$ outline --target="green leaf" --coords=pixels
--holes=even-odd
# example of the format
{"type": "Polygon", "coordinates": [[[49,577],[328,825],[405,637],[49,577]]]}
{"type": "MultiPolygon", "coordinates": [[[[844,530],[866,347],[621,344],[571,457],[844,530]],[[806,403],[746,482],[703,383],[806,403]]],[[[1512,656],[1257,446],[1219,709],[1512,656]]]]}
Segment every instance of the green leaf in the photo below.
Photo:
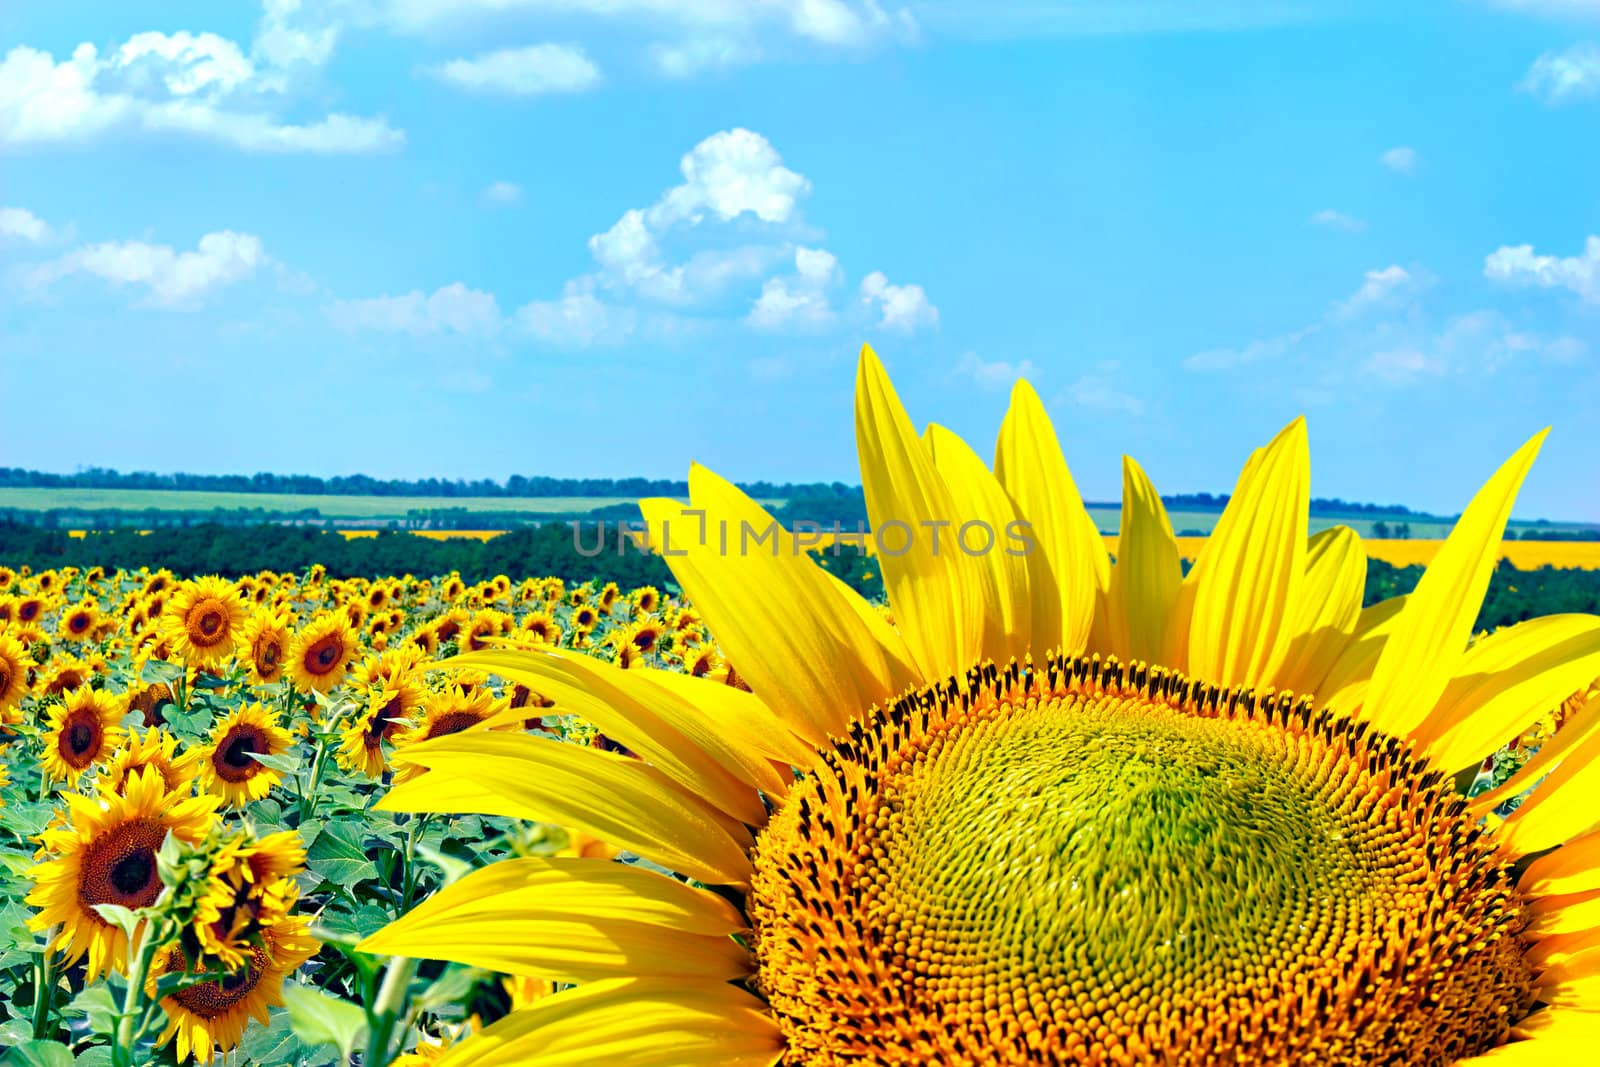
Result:
{"type": "Polygon", "coordinates": [[[416,851],[421,857],[440,869],[443,874],[443,885],[448,885],[475,869],[473,864],[425,844],[419,844],[416,851]]]}
{"type": "Polygon", "coordinates": [[[339,1055],[335,1050],[307,1049],[291,1030],[288,1012],[275,1008],[271,1009],[267,1026],[250,1025],[246,1030],[244,1039],[235,1054],[237,1064],[264,1066],[291,1065],[298,1067],[324,1067],[337,1061],[339,1055]]]}
{"type": "Polygon", "coordinates": [[[107,1046],[95,1046],[79,1054],[75,1062],[75,1067],[112,1067],[113,1061],[112,1049],[107,1046]]]}
{"type": "Polygon", "coordinates": [[[357,1005],[329,995],[311,986],[290,983],[284,986],[283,994],[293,1032],[303,1043],[314,1046],[331,1045],[337,1047],[345,1060],[349,1060],[357,1046],[366,1040],[367,1026],[365,1011],[357,1005]]]}
{"type": "Polygon", "coordinates": [[[93,908],[104,921],[122,930],[126,935],[130,945],[138,943],[138,929],[141,919],[135,911],[124,906],[112,904],[94,904],[93,908]]]}
{"type": "Polygon", "coordinates": [[[109,988],[102,983],[85,987],[63,1010],[70,1015],[81,1015],[86,1016],[89,1030],[94,1033],[108,1034],[113,1030],[112,1021],[119,1009],[109,988]]]}
{"type": "Polygon", "coordinates": [[[248,754],[251,758],[273,770],[285,775],[293,774],[302,762],[298,756],[290,752],[275,754],[268,754],[252,752],[248,754]]]}
{"type": "Polygon", "coordinates": [[[332,823],[324,826],[307,850],[307,867],[323,879],[349,888],[364,880],[375,878],[379,875],[376,866],[367,858],[358,829],[344,823],[332,823]]]}
{"type": "Polygon", "coordinates": [[[38,1040],[30,1040],[11,1049],[0,1062],[3,1067],[74,1067],[74,1058],[68,1046],[55,1042],[38,1040]]]}

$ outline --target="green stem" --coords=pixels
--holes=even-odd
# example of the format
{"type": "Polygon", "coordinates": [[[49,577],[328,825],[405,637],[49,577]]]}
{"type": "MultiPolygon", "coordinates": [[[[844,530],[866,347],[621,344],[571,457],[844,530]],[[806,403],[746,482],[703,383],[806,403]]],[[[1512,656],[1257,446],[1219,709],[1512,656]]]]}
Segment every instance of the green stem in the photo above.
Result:
{"type": "Polygon", "coordinates": [[[33,1011],[33,1035],[36,1040],[47,1040],[54,1031],[52,1021],[54,972],[53,967],[55,954],[51,946],[56,936],[57,928],[53,927],[46,933],[45,948],[40,952],[36,973],[36,984],[33,1011]]]}
{"type": "Polygon", "coordinates": [[[145,982],[159,945],[163,940],[158,934],[156,922],[146,922],[136,951],[131,959],[122,1006],[116,1017],[115,1039],[111,1050],[113,1067],[133,1067],[135,1047],[142,1034],[146,1017],[144,1012],[145,982]]]}
{"type": "Polygon", "coordinates": [[[410,983],[417,966],[417,960],[401,957],[392,957],[388,963],[376,999],[368,1010],[369,1038],[366,1053],[362,1061],[362,1067],[387,1067],[390,1061],[390,1044],[394,1026],[404,1007],[410,983]]]}
{"type": "Polygon", "coordinates": [[[424,814],[414,818],[409,828],[403,862],[402,892],[400,914],[409,911],[417,885],[415,857],[416,844],[428,821],[428,816],[424,814]]]}
{"type": "Polygon", "coordinates": [[[320,733],[310,773],[309,785],[302,792],[300,800],[300,816],[299,825],[304,826],[309,820],[314,812],[316,803],[316,794],[322,774],[328,745],[326,737],[320,733]]]}

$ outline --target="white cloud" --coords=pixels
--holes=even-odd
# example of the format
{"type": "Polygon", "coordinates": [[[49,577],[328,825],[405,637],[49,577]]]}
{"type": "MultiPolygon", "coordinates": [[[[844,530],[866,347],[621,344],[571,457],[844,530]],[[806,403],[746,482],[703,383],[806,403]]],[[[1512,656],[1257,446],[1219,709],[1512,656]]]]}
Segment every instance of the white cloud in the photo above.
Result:
{"type": "Polygon", "coordinates": [[[326,18],[332,13],[307,9],[301,0],[264,0],[262,18],[258,26],[252,52],[270,66],[286,68],[301,64],[317,67],[326,63],[334,51],[339,33],[338,23],[325,20],[313,28],[295,24],[303,11],[308,16],[320,13],[326,18]]]}
{"type": "Polygon", "coordinates": [[[747,318],[751,324],[764,329],[774,329],[787,326],[818,327],[831,323],[835,316],[825,291],[838,275],[838,259],[827,250],[798,247],[795,252],[796,274],[791,278],[774,277],[767,279],[747,318]]]}
{"type": "Polygon", "coordinates": [[[0,207],[0,238],[13,237],[33,243],[41,243],[50,239],[52,231],[48,224],[28,210],[14,207],[0,207]]]}
{"type": "Polygon", "coordinates": [[[496,298],[491,294],[456,282],[426,294],[417,290],[402,295],[338,301],[329,308],[329,315],[337,325],[347,330],[411,334],[415,336],[450,334],[461,336],[490,336],[500,328],[500,314],[496,298]]]}
{"type": "Polygon", "coordinates": [[[1387,168],[1397,173],[1408,174],[1414,173],[1419,161],[1419,156],[1415,149],[1408,146],[1397,146],[1387,150],[1379,156],[1379,162],[1387,168]]]}
{"type": "Polygon", "coordinates": [[[568,282],[561,298],[551,301],[532,301],[517,309],[516,323],[525,334],[537,340],[557,345],[577,347],[618,343],[634,334],[638,316],[633,310],[604,303],[580,281],[568,282]]]}
{"type": "Polygon", "coordinates": [[[707,71],[729,69],[758,62],[764,54],[756,44],[737,39],[708,37],[688,40],[677,44],[655,43],[649,49],[653,64],[660,73],[672,78],[688,78],[707,71]]]}
{"type": "Polygon", "coordinates": [[[1484,276],[1492,280],[1545,288],[1566,288],[1577,294],[1585,301],[1600,302],[1600,236],[1591,235],[1587,239],[1583,251],[1575,256],[1564,257],[1536,254],[1531,244],[1501,247],[1485,258],[1484,276]]]}
{"type": "Polygon", "coordinates": [[[1417,279],[1408,271],[1398,265],[1391,265],[1386,267],[1365,272],[1363,284],[1348,298],[1339,305],[1339,312],[1345,315],[1354,315],[1391,302],[1394,298],[1411,290],[1417,283],[1417,279]]]}
{"type": "Polygon", "coordinates": [[[1534,62],[1518,87],[1522,91],[1535,95],[1548,104],[1555,105],[1600,94],[1600,47],[1592,43],[1581,43],[1559,53],[1549,52],[1540,55],[1534,62]]]}
{"type": "Polygon", "coordinates": [[[523,196],[523,189],[516,183],[504,180],[498,180],[485,187],[479,197],[485,205],[502,207],[513,206],[521,203],[523,196]]]}
{"type": "Polygon", "coordinates": [[[608,19],[628,25],[642,24],[676,29],[689,40],[714,35],[748,38],[767,32],[789,35],[813,44],[832,47],[860,47],[887,39],[914,38],[917,23],[907,9],[886,10],[879,0],[694,0],[440,0],[390,0],[384,7],[383,20],[405,32],[422,32],[448,22],[495,14],[526,13],[540,15],[608,19]]]}
{"type": "Polygon", "coordinates": [[[211,33],[139,33],[103,56],[92,44],[81,44],[60,63],[49,53],[25,46],[14,47],[0,62],[0,146],[56,144],[89,140],[118,127],[151,132],[180,132],[210,138],[247,151],[329,153],[373,152],[397,148],[405,137],[382,118],[332,113],[306,124],[285,123],[259,103],[262,94],[283,88],[277,74],[264,75],[236,44],[211,33]]]}
{"type": "Polygon", "coordinates": [[[736,128],[706,137],[679,161],[685,183],[668,190],[648,212],[648,223],[656,229],[679,222],[698,223],[708,210],[724,222],[747,212],[766,223],[784,223],[794,215],[798,198],[811,191],[808,179],[782,165],[781,157],[766,138],[748,129],[736,128]]]}
{"type": "Polygon", "coordinates": [[[515,95],[534,95],[581,92],[595,87],[601,80],[600,68],[576,45],[545,43],[490,52],[471,59],[456,59],[429,69],[434,76],[469,91],[515,95]]]}
{"type": "Polygon", "coordinates": [[[78,248],[55,260],[34,268],[27,276],[30,283],[41,288],[70,275],[88,274],[118,285],[136,285],[148,289],[151,304],[170,307],[192,306],[214,290],[249,278],[260,266],[269,262],[258,236],[226,230],[202,235],[194,251],[177,252],[173,247],[136,241],[99,243],[78,248]]]}
{"type": "Polygon", "coordinates": [[[891,285],[882,271],[874,271],[862,279],[860,287],[862,303],[869,305],[876,304],[882,311],[878,325],[882,328],[910,333],[922,325],[933,326],[938,322],[938,311],[929,301],[921,285],[891,285]]]}
{"type": "Polygon", "coordinates": [[[1416,348],[1395,348],[1374,352],[1363,365],[1367,373],[1391,384],[1406,384],[1424,375],[1441,373],[1445,367],[1441,361],[1416,348]]]}
{"type": "Polygon", "coordinates": [[[1308,220],[1309,224],[1350,233],[1364,232],[1367,228],[1367,222],[1334,209],[1324,209],[1313,214],[1308,220]]]}
{"type": "Polygon", "coordinates": [[[975,352],[970,350],[963,353],[954,368],[954,375],[963,380],[967,380],[986,390],[996,390],[1009,389],[1018,378],[1031,378],[1037,370],[1031,360],[1025,359],[1015,363],[1001,360],[984,360],[975,352]]]}
{"type": "Polygon", "coordinates": [[[1268,338],[1255,340],[1240,348],[1219,348],[1207,350],[1189,356],[1182,362],[1185,369],[1198,372],[1225,370],[1244,365],[1281,358],[1321,331],[1322,325],[1315,324],[1298,330],[1268,338]]]}
{"type": "Polygon", "coordinates": [[[1145,405],[1140,397],[1119,387],[1118,382],[1120,364],[1116,361],[1104,361],[1067,387],[1064,394],[1066,399],[1075,406],[1138,417],[1145,413],[1145,405]]]}

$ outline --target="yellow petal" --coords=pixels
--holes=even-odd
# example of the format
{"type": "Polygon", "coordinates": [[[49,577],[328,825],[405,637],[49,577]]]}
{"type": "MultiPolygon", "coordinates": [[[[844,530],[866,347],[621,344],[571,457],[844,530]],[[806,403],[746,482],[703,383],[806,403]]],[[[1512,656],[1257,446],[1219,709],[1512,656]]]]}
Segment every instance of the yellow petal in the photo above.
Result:
{"type": "MultiPolygon", "coordinates": [[[[743,822],[757,826],[765,824],[767,812],[756,790],[771,783],[771,764],[749,748],[741,748],[736,738],[714,728],[704,716],[647,688],[633,676],[640,672],[618,668],[589,656],[549,650],[493,649],[453,657],[446,666],[488,671],[512,683],[521,684],[555,702],[561,712],[578,715],[649,762],[688,793],[701,797],[743,822]]],[[[526,709],[510,709],[508,716],[525,717],[526,709]]]]}
{"type": "Polygon", "coordinates": [[[983,605],[982,656],[1002,665],[1027,653],[1032,634],[1031,615],[1032,604],[1026,555],[1006,537],[1017,517],[1013,504],[988,467],[962,439],[942,426],[929,425],[925,439],[936,469],[946,484],[957,519],[946,533],[949,540],[946,551],[972,556],[983,605]]]}
{"type": "Polygon", "coordinates": [[[1033,640],[1029,644],[1035,658],[1057,649],[1076,654],[1086,647],[1096,605],[1097,591],[1109,587],[1109,560],[1099,532],[1087,511],[1064,458],[1052,423],[1034,389],[1025,381],[1017,381],[998,438],[994,468],[996,476],[1012,500],[1021,520],[1027,523],[1032,546],[1027,555],[1031,588],[1033,640]]]}
{"type": "Polygon", "coordinates": [[[748,926],[741,914],[722,898],[638,867],[602,860],[565,858],[507,859],[470,873],[356,946],[362,952],[458,962],[500,972],[574,983],[617,977],[670,977],[719,981],[744,977],[752,971],[749,953],[730,936],[748,926]]]}
{"type": "Polygon", "coordinates": [[[1331,704],[1355,685],[1365,687],[1388,639],[1398,621],[1406,602],[1405,595],[1381,601],[1363,609],[1358,617],[1355,629],[1316,692],[1321,701],[1331,704]]]}
{"type": "Polygon", "coordinates": [[[1530,797],[1508,816],[1502,831],[1503,848],[1513,856],[1523,855],[1553,847],[1580,835],[1600,824],[1600,813],[1591,802],[1600,784],[1600,732],[1594,732],[1573,747],[1568,755],[1539,784],[1530,797]]]}
{"type": "Polygon", "coordinates": [[[1530,863],[1519,880],[1518,887],[1525,894],[1531,897],[1560,894],[1570,894],[1600,889],[1600,830],[1571,840],[1554,851],[1540,857],[1530,863]]]}
{"type": "Polygon", "coordinates": [[[920,687],[921,675],[900,632],[890,623],[878,609],[832,572],[825,571],[834,589],[859,620],[873,640],[883,649],[889,672],[891,691],[898,694],[909,688],[920,687]]]}
{"type": "Polygon", "coordinates": [[[1600,927],[1600,891],[1590,890],[1576,893],[1544,897],[1532,902],[1529,909],[1533,914],[1533,920],[1527,929],[1529,936],[1540,937],[1581,932],[1600,927]]]}
{"type": "Polygon", "coordinates": [[[1592,1043],[1583,1039],[1555,1038],[1540,1038],[1516,1041],[1497,1047],[1484,1054],[1454,1061],[1452,1067],[1556,1067],[1560,1065],[1583,1063],[1593,1050],[1592,1043]]]}
{"type": "Polygon", "coordinates": [[[494,809],[479,812],[547,822],[576,829],[706,883],[744,885],[751,873],[745,847],[701,800],[684,793],[643,762],[576,745],[527,735],[482,731],[441,737],[409,747],[395,758],[429,768],[429,772],[392,788],[377,805],[380,810],[422,812],[477,810],[459,808],[459,791],[450,780],[464,778],[499,802],[494,809]]]}
{"type": "Polygon", "coordinates": [[[1496,472],[1472,500],[1411,593],[1374,669],[1362,716],[1393,736],[1406,737],[1426,718],[1457,671],[1490,580],[1505,526],[1517,493],[1545,437],[1546,430],[1534,436],[1496,472]]]}
{"type": "Polygon", "coordinates": [[[1106,608],[1106,637],[1111,653],[1123,660],[1162,664],[1169,622],[1183,579],[1177,542],[1160,496],[1140,466],[1130,457],[1124,455],[1121,517],[1116,563],[1111,572],[1106,608]]]}
{"type": "Polygon", "coordinates": [[[1600,676],[1600,617],[1572,614],[1534,618],[1492,634],[1471,646],[1462,658],[1457,676],[1449,682],[1436,708],[1415,734],[1427,754],[1441,769],[1452,771],[1473,764],[1549,715],[1562,701],[1600,676]]]}
{"type": "Polygon", "coordinates": [[[637,674],[644,683],[665,690],[681,701],[697,709],[714,724],[770,760],[804,770],[809,768],[817,757],[817,750],[790,732],[781,719],[754,694],[712,679],[700,678],[668,670],[635,670],[629,674],[637,674]]]}
{"type": "Polygon", "coordinates": [[[1228,504],[1196,562],[1197,582],[1189,636],[1188,668],[1197,677],[1222,686],[1267,684],[1287,654],[1306,568],[1310,472],[1304,419],[1295,419],[1245,469],[1228,504]]]}
{"type": "Polygon", "coordinates": [[[806,555],[794,537],[738,489],[702,467],[694,466],[689,474],[693,509],[659,499],[641,501],[641,509],[666,562],[732,664],[768,706],[810,743],[821,746],[829,735],[843,731],[849,720],[897,691],[883,650],[866,626],[837,593],[828,574],[806,555]]]}
{"type": "Polygon", "coordinates": [[[1600,1039],[1600,1013],[1591,1012],[1568,1008],[1545,1008],[1530,1015],[1513,1026],[1512,1033],[1516,1038],[1547,1038],[1594,1041],[1600,1039]]]}
{"type": "Polygon", "coordinates": [[[1511,797],[1519,795],[1531,788],[1576,747],[1587,739],[1600,723],[1600,695],[1578,708],[1554,735],[1543,743],[1533,755],[1509,778],[1500,785],[1469,800],[1469,809],[1475,817],[1482,817],[1511,797]]]}
{"type": "Polygon", "coordinates": [[[866,506],[875,537],[884,584],[898,626],[925,680],[962,674],[981,659],[984,633],[983,567],[953,546],[953,525],[960,521],[954,500],[928,451],[916,434],[882,366],[870,348],[863,347],[858,369],[856,396],[856,435],[866,506]]]}
{"type": "Polygon", "coordinates": [[[783,1041],[775,1023],[760,1001],[730,984],[642,979],[607,979],[565,990],[506,1017],[443,1053],[435,1067],[594,1067],[597,1063],[630,1067],[772,1067],[782,1055],[783,1041]]]}
{"type": "Polygon", "coordinates": [[[1349,643],[1360,618],[1367,563],[1360,537],[1347,526],[1334,526],[1311,537],[1307,553],[1306,578],[1291,628],[1294,636],[1274,682],[1275,688],[1314,695],[1349,643]]]}

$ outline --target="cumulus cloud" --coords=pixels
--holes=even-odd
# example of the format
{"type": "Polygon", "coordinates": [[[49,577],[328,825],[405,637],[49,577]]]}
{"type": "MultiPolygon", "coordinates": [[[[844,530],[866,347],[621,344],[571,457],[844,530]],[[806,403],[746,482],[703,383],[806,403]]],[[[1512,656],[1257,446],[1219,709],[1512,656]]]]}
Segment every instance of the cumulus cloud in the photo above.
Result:
{"type": "Polygon", "coordinates": [[[0,207],[0,238],[15,238],[32,243],[41,243],[49,240],[52,234],[51,228],[44,221],[27,209],[12,207],[0,207]]]}
{"type": "Polygon", "coordinates": [[[536,340],[562,346],[582,347],[619,343],[634,334],[638,315],[631,309],[608,304],[599,299],[590,287],[579,281],[568,282],[560,299],[548,301],[531,301],[518,309],[515,318],[517,325],[524,334],[536,340]]]}
{"type": "Polygon", "coordinates": [[[499,330],[501,318],[496,298],[492,294],[455,282],[426,295],[418,289],[402,295],[338,301],[328,309],[330,317],[340,327],[351,330],[409,334],[415,336],[441,335],[490,336],[499,330]]]}
{"type": "Polygon", "coordinates": [[[838,273],[838,259],[827,250],[798,247],[795,253],[795,274],[791,277],[776,277],[767,279],[748,316],[748,321],[754,326],[769,329],[791,326],[821,326],[833,322],[834,313],[827,296],[827,289],[835,280],[838,273]]]}
{"type": "Polygon", "coordinates": [[[1531,94],[1548,104],[1556,105],[1600,94],[1600,47],[1592,43],[1580,43],[1560,52],[1546,52],[1536,59],[1517,88],[1531,94]]]}
{"type": "Polygon", "coordinates": [[[650,46],[649,53],[653,64],[660,73],[673,78],[688,78],[709,71],[730,69],[755,63],[764,57],[762,50],[753,43],[737,39],[708,37],[688,40],[676,44],[657,43],[650,46]]]}
{"type": "Polygon", "coordinates": [[[1397,173],[1410,174],[1414,172],[1418,164],[1420,158],[1415,149],[1408,146],[1397,146],[1387,150],[1379,156],[1379,162],[1385,167],[1397,173]]]}
{"type": "Polygon", "coordinates": [[[1360,219],[1333,209],[1324,209],[1313,214],[1308,220],[1310,224],[1324,228],[1350,233],[1358,233],[1367,230],[1367,223],[1360,219]]]}
{"type": "Polygon", "coordinates": [[[468,91],[519,96],[582,92],[597,86],[601,80],[601,70],[578,45],[546,43],[491,52],[470,59],[456,59],[429,69],[435,77],[468,91]]]}
{"type": "Polygon", "coordinates": [[[910,333],[920,327],[938,325],[938,311],[929,301],[922,286],[914,284],[891,285],[882,271],[874,271],[862,279],[860,289],[862,303],[877,308],[881,314],[878,324],[880,328],[910,333]]]}
{"type": "Polygon", "coordinates": [[[1589,302],[1600,302],[1600,236],[1590,235],[1579,255],[1563,257],[1536,253],[1531,244],[1500,247],[1485,258],[1484,276],[1495,281],[1544,288],[1566,288],[1589,302]]]}
{"type": "Polygon", "coordinates": [[[202,235],[195,250],[179,252],[171,246],[135,241],[102,243],[84,246],[29,271],[28,281],[36,287],[44,287],[74,275],[92,275],[118,286],[136,286],[146,289],[150,304],[167,307],[194,306],[214,291],[248,278],[268,260],[259,237],[246,233],[219,231],[202,235]]]}
{"type": "Polygon", "coordinates": [[[79,44],[69,57],[58,62],[51,53],[19,45],[0,59],[0,146],[56,144],[90,140],[114,129],[183,133],[209,138],[251,152],[364,153],[397,148],[405,137],[382,118],[332,113],[306,123],[285,122],[263,102],[283,85],[277,71],[264,71],[233,42],[211,33],[192,34],[184,33],[142,32],[103,54],[91,43],[79,44]]]}

